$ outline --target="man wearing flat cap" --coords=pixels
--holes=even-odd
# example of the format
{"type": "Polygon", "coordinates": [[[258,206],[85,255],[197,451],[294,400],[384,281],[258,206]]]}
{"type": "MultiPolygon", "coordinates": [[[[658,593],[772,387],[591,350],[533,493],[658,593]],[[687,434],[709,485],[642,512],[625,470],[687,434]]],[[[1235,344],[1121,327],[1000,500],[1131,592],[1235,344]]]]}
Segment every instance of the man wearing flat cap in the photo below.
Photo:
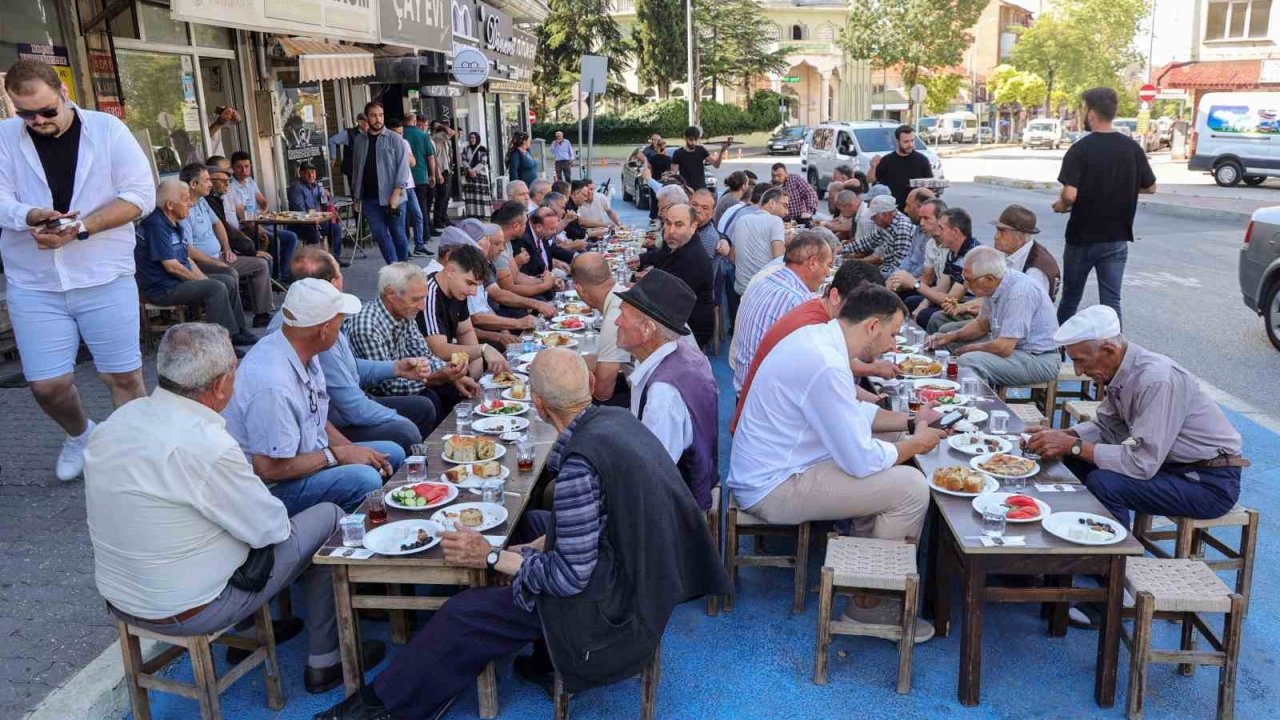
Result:
{"type": "Polygon", "coordinates": [[[1241,470],[1250,463],[1241,456],[1242,440],[1217,405],[1202,389],[1197,378],[1172,360],[1129,341],[1121,333],[1119,317],[1111,307],[1097,304],[1078,313],[1061,326],[1055,337],[1075,364],[1075,371],[1106,387],[1106,394],[1095,419],[1061,431],[1032,427],[1029,448],[1047,459],[1061,457],[1105,507],[1123,524],[1129,526],[1131,512],[1202,519],[1219,517],[1232,508],[1239,497],[1241,470]]]}
{"type": "Polygon", "coordinates": [[[653,268],[631,289],[620,292],[621,310],[616,322],[618,348],[633,354],[635,366],[629,377],[631,386],[630,409],[659,440],[679,469],[700,508],[707,511],[711,505],[711,490],[718,482],[718,389],[707,358],[694,344],[679,340],[689,334],[687,324],[696,300],[694,292],[680,279],[658,268],[653,268]]]}
{"type": "Polygon", "coordinates": [[[1056,300],[1060,282],[1060,268],[1057,261],[1049,250],[1033,239],[1039,232],[1036,215],[1024,206],[1015,204],[1007,207],[994,223],[996,230],[993,242],[994,246],[1006,255],[1006,267],[1021,271],[1043,288],[1052,300],[1056,300]]]}
{"type": "Polygon", "coordinates": [[[907,215],[900,211],[892,195],[877,195],[868,202],[870,216],[877,228],[875,232],[859,238],[846,246],[854,257],[879,265],[882,273],[886,278],[899,268],[910,252],[916,228],[907,215]]]}
{"type": "Polygon", "coordinates": [[[325,196],[325,188],[317,182],[317,171],[314,165],[308,162],[299,163],[297,179],[289,185],[287,193],[288,206],[291,211],[307,212],[311,211],[318,212],[330,209],[330,220],[315,224],[301,224],[293,226],[304,244],[317,244],[322,234],[328,238],[330,252],[337,258],[341,258],[343,241],[343,228],[336,211],[332,209],[325,196]]]}

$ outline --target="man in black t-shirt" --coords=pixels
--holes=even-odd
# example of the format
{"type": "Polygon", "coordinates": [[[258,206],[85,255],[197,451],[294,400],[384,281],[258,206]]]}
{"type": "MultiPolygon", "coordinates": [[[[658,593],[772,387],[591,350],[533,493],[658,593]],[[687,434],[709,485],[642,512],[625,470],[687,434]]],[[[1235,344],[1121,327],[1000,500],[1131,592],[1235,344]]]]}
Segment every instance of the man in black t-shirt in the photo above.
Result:
{"type": "Polygon", "coordinates": [[[931,165],[927,157],[914,149],[914,132],[911,126],[904,124],[894,129],[895,152],[873,157],[870,164],[870,172],[867,178],[868,184],[882,184],[888,186],[895,199],[899,210],[903,210],[911,188],[910,181],[914,179],[933,177],[931,165]]]}
{"type": "Polygon", "coordinates": [[[486,373],[509,369],[505,357],[493,347],[480,342],[470,318],[467,301],[485,281],[488,272],[487,261],[482,252],[475,246],[456,246],[446,251],[442,247],[440,260],[444,269],[429,277],[424,310],[418,317],[419,327],[433,356],[451,363],[454,353],[466,353],[470,359],[470,377],[477,378],[486,373]]]}
{"type": "Polygon", "coordinates": [[[685,146],[675,150],[672,160],[677,172],[688,186],[694,190],[706,188],[706,179],[705,162],[709,159],[713,167],[719,168],[733,137],[726,139],[720,151],[713,155],[698,142],[701,136],[701,130],[696,126],[690,126],[684,131],[685,146]]]}
{"type": "Polygon", "coordinates": [[[1156,189],[1156,180],[1142,146],[1112,129],[1112,122],[1117,112],[1118,98],[1113,88],[1100,87],[1085,91],[1081,97],[1086,107],[1085,128],[1090,133],[1072,145],[1064,157],[1058,180],[1062,185],[1061,196],[1053,205],[1054,212],[1071,214],[1066,227],[1063,266],[1062,298],[1058,310],[1059,325],[1072,317],[1079,306],[1090,271],[1096,271],[1100,302],[1121,314],[1121,289],[1129,242],[1133,241],[1133,223],[1139,194],[1153,194],[1156,189]]]}

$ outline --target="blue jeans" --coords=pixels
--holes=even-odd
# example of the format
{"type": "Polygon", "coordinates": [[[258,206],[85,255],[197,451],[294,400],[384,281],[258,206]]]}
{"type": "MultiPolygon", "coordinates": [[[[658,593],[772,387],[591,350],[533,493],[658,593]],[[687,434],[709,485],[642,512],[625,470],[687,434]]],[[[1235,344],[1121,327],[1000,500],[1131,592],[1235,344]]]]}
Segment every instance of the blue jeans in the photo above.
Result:
{"type": "Polygon", "coordinates": [[[343,232],[342,226],[338,221],[316,225],[300,225],[297,230],[297,234],[303,243],[308,245],[319,243],[322,234],[329,239],[330,251],[336,258],[342,256],[343,232]]]}
{"type": "MultiPolygon", "coordinates": [[[[360,504],[368,493],[382,487],[383,479],[377,469],[367,465],[345,465],[318,471],[308,476],[294,480],[272,483],[268,486],[273,495],[283,502],[290,516],[323,502],[330,502],[339,506],[347,513],[353,512],[360,504]]],[[[386,454],[394,470],[398,469],[405,459],[405,452],[396,443],[383,441],[356,443],[362,446],[386,454]]]]}
{"type": "Polygon", "coordinates": [[[1121,316],[1121,290],[1128,249],[1128,241],[1115,241],[1099,243],[1077,244],[1068,243],[1064,249],[1062,295],[1057,314],[1059,325],[1075,314],[1081,301],[1090,271],[1096,271],[1100,303],[1109,306],[1121,316]]]}
{"type": "Polygon", "coordinates": [[[1206,468],[1167,463],[1149,480],[1136,479],[1112,471],[1102,470],[1084,460],[1068,457],[1063,460],[1072,472],[1083,479],[1085,486],[1124,526],[1130,527],[1130,510],[1146,514],[1206,519],[1219,517],[1231,509],[1239,498],[1241,468],[1206,468]]]}
{"type": "Polygon", "coordinates": [[[405,261],[409,258],[406,232],[406,213],[403,205],[396,216],[390,215],[388,207],[379,205],[376,200],[364,199],[362,203],[363,212],[372,234],[379,247],[384,260],[388,264],[399,261],[405,261]]]}
{"type": "Polygon", "coordinates": [[[413,229],[413,238],[415,250],[425,248],[426,237],[424,235],[424,218],[422,208],[414,189],[406,189],[402,196],[406,198],[404,206],[407,211],[407,229],[413,229]]]}

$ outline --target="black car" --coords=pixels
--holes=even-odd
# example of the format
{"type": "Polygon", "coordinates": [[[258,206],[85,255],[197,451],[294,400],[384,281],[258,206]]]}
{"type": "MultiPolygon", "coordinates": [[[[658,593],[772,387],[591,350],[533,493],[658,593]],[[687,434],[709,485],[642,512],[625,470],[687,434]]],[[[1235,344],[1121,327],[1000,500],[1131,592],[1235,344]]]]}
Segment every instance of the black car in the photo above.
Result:
{"type": "Polygon", "coordinates": [[[782,128],[768,140],[767,147],[768,154],[800,154],[807,130],[807,126],[797,125],[782,128]]]}

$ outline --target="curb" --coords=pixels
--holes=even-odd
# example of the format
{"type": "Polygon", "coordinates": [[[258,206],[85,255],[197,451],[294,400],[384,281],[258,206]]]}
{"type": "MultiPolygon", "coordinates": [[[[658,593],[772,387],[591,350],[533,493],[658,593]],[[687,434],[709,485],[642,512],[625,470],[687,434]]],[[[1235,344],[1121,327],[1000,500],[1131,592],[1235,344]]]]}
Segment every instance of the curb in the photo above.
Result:
{"type": "Polygon", "coordinates": [[[941,147],[934,144],[932,147],[935,153],[941,158],[957,155],[1013,148],[1018,148],[1019,144],[1002,143],[1000,144],[978,144],[955,147],[951,146],[941,147]]]}
{"type": "MultiPolygon", "coordinates": [[[[1248,223],[1252,216],[1252,212],[1219,208],[1212,208],[1161,200],[1156,200],[1139,197],[1139,209],[1149,213],[1167,216],[1206,220],[1217,220],[1227,222],[1248,223]]],[[[1048,191],[1056,192],[1059,187],[1058,182],[1037,181],[991,176],[975,176],[973,183],[1043,192],[1048,191]]]]}
{"type": "MultiPolygon", "coordinates": [[[[32,711],[26,715],[24,720],[120,720],[130,711],[130,703],[128,693],[125,687],[123,663],[119,642],[115,641],[104,650],[98,656],[47,697],[32,711]]],[[[160,644],[155,641],[143,638],[141,642],[141,652],[144,662],[156,656],[161,649],[160,644]]]]}

